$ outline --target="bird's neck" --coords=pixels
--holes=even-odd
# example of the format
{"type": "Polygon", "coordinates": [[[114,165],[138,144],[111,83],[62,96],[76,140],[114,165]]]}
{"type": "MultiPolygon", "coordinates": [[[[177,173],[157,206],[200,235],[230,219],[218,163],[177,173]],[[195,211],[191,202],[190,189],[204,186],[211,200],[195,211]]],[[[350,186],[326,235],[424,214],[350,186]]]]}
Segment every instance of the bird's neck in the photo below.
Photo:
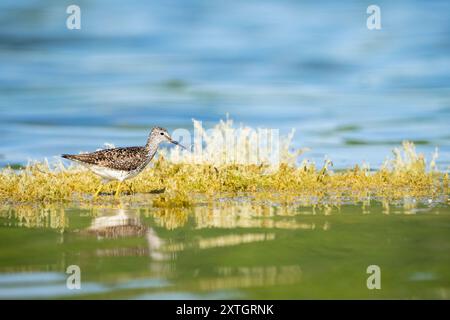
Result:
{"type": "Polygon", "coordinates": [[[145,146],[146,151],[149,157],[152,158],[155,154],[158,148],[159,144],[160,143],[151,140],[150,137],[149,138],[146,145],[145,146]]]}

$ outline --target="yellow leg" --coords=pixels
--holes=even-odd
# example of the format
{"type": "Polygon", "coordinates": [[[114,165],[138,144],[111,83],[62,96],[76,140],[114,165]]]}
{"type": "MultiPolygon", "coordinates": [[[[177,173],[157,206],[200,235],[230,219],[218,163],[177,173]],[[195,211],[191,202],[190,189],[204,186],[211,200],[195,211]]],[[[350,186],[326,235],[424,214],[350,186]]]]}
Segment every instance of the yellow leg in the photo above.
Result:
{"type": "Polygon", "coordinates": [[[115,197],[117,198],[121,195],[119,194],[122,183],[121,180],[118,185],[115,193],[115,197]]]}
{"type": "Polygon", "coordinates": [[[129,194],[134,194],[134,190],[132,182],[131,181],[128,185],[127,183],[127,186],[129,190],[131,193],[129,194]]]}
{"type": "Polygon", "coordinates": [[[100,183],[99,187],[95,193],[94,196],[94,198],[97,198],[100,192],[103,188],[104,184],[103,186],[103,183],[100,183]]]}

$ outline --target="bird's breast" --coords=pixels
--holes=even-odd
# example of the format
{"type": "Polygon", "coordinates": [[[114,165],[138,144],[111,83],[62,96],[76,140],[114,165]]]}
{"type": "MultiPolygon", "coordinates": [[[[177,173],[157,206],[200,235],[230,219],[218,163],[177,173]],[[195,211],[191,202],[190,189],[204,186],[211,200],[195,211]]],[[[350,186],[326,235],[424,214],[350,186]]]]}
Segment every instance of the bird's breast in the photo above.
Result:
{"type": "Polygon", "coordinates": [[[105,179],[110,180],[115,180],[124,181],[124,180],[129,178],[130,177],[130,173],[129,171],[119,170],[103,167],[97,166],[94,165],[89,168],[91,171],[105,179]]]}

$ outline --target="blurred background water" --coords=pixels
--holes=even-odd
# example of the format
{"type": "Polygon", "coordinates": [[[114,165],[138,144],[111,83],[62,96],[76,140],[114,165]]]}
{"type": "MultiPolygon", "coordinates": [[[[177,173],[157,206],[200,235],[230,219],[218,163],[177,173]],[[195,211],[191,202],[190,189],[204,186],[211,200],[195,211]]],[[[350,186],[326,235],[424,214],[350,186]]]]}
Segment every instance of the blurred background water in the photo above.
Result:
{"type": "Polygon", "coordinates": [[[25,163],[30,159],[51,158],[62,153],[95,150],[108,141],[117,145],[138,145],[143,143],[150,127],[154,125],[165,126],[172,130],[181,127],[192,129],[191,118],[202,120],[206,126],[213,125],[228,112],[235,121],[257,127],[280,128],[284,133],[296,127],[295,146],[312,148],[306,156],[320,163],[328,156],[338,168],[366,161],[373,167],[379,166],[392,149],[406,139],[415,141],[419,150],[430,156],[436,146],[440,149],[439,167],[446,170],[450,162],[450,18],[450,1],[376,1],[381,8],[382,30],[371,31],[366,28],[366,8],[374,1],[208,1],[204,0],[124,1],[25,1],[2,0],[0,4],[0,165],[25,163]],[[72,3],[81,7],[81,30],[68,30],[66,9],[72,3]]]}

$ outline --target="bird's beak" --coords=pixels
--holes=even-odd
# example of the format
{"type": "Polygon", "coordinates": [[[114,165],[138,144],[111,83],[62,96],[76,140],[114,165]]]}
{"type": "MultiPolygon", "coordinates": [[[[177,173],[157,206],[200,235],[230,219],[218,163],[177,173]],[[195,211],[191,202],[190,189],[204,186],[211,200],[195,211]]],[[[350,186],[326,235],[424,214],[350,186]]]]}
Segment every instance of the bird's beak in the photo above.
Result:
{"type": "Polygon", "coordinates": [[[169,141],[174,144],[181,147],[181,148],[186,149],[188,149],[182,145],[178,142],[174,140],[173,141],[170,137],[169,140],[169,141]]]}

